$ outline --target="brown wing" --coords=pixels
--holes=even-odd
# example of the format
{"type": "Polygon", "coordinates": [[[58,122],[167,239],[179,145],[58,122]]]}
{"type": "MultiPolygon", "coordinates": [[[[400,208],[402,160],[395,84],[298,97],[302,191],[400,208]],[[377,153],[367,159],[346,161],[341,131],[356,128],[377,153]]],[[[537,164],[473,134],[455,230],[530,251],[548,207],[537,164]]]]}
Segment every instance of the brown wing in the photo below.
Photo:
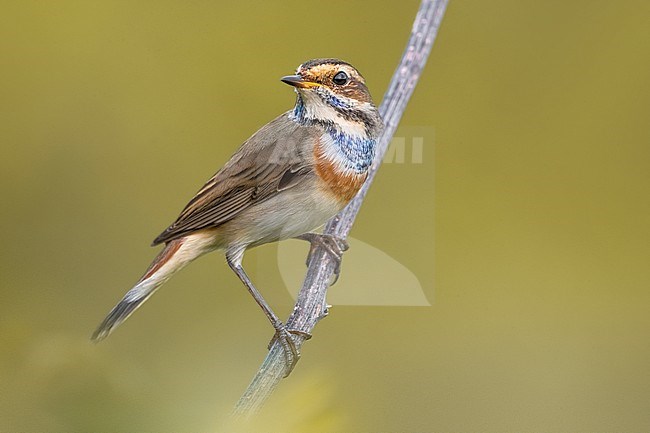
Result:
{"type": "Polygon", "coordinates": [[[221,225],[252,205],[263,201],[296,185],[305,177],[313,174],[313,147],[320,134],[318,130],[301,126],[283,114],[262,128],[244,143],[222,169],[212,177],[186,206],[176,221],[155,239],[152,245],[156,245],[185,235],[194,231],[221,225]]]}

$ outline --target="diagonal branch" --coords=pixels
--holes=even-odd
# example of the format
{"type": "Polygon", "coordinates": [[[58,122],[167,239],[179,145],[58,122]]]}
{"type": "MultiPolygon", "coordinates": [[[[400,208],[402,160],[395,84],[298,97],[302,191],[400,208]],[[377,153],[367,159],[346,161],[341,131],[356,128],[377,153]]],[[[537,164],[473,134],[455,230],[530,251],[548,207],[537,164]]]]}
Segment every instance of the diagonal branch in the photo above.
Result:
{"type": "MultiPolygon", "coordinates": [[[[410,38],[379,109],[385,124],[385,129],[379,141],[375,160],[370,170],[368,178],[361,190],[348,206],[327,224],[325,233],[344,239],[348,234],[396,129],[425,65],[443,17],[448,0],[422,0],[414,22],[410,38]]],[[[321,246],[314,249],[305,279],[292,313],[286,323],[288,329],[297,330],[310,334],[318,321],[327,315],[326,291],[334,271],[335,265],[331,257],[321,246]]],[[[258,411],[285,375],[285,357],[281,344],[275,341],[257,373],[237,404],[234,411],[235,415],[249,415],[258,411]]],[[[300,335],[292,336],[299,350],[306,339],[300,335]]]]}

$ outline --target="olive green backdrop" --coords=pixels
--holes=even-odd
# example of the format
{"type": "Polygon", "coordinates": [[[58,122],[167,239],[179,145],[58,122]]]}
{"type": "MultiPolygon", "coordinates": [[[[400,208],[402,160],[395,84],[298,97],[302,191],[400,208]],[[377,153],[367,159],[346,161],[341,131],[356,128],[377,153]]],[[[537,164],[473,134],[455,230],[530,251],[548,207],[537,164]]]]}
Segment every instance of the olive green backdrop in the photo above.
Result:
{"type": "MultiPolygon", "coordinates": [[[[0,19],[0,432],[306,432],[647,432],[650,428],[650,127],[650,7],[647,1],[451,1],[429,62],[402,121],[406,161],[383,166],[351,234],[415,276],[431,306],[335,306],[303,349],[303,359],[256,420],[246,425],[229,426],[229,412],[263,358],[272,328],[218,253],[202,258],[177,276],[107,341],[93,346],[88,339],[95,326],[144,270],[155,253],[148,243],[173,220],[192,195],[258,127],[293,105],[294,94],[278,80],[307,58],[338,56],[360,68],[379,103],[410,31],[418,2],[281,1],[256,2],[106,1],[2,1],[0,19]],[[415,131],[422,131],[422,161],[409,157],[415,131]]],[[[252,250],[245,261],[255,281],[281,316],[288,316],[293,303],[277,265],[276,245],[252,250]]],[[[350,282],[391,272],[363,248],[352,248],[343,264],[343,276],[332,292],[350,287],[350,282]]],[[[293,265],[303,270],[302,256],[293,265]]]]}

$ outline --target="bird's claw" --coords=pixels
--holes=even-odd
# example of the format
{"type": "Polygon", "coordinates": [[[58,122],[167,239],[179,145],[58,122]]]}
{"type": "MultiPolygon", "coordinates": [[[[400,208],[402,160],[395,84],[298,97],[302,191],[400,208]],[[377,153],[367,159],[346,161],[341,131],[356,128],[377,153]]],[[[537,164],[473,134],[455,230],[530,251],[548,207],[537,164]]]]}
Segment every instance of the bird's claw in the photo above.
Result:
{"type": "Polygon", "coordinates": [[[335,265],[334,272],[334,279],[331,284],[335,284],[339,277],[343,253],[349,249],[349,245],[346,240],[329,234],[306,233],[296,238],[308,241],[311,245],[309,253],[307,258],[306,265],[310,267],[311,260],[314,250],[318,246],[323,247],[328,253],[333,260],[335,265]]]}
{"type": "Polygon", "coordinates": [[[268,346],[269,351],[276,341],[279,342],[283,350],[285,358],[285,373],[284,377],[287,377],[292,371],[300,358],[300,352],[296,346],[294,339],[291,335],[293,334],[301,337],[305,340],[311,339],[311,334],[303,331],[292,329],[288,329],[284,324],[280,324],[276,327],[276,331],[268,346]]]}

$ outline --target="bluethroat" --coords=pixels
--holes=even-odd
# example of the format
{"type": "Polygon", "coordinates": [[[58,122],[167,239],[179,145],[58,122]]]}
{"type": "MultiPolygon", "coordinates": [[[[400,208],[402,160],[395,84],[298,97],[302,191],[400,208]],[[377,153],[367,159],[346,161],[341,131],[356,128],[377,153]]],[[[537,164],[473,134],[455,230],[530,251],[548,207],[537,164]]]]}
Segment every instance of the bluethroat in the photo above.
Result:
{"type": "Polygon", "coordinates": [[[246,140],[225,165],[192,198],[175,221],[153,241],[153,245],[164,244],[163,248],[137,283],[110,312],[94,333],[92,339],[97,342],[105,338],[177,272],[199,256],[215,250],[224,250],[227,262],[262,309],[275,330],[274,338],[281,342],[287,361],[287,371],[291,371],[299,356],[290,333],[298,332],[286,328],[255,287],[242,266],[243,252],[252,247],[289,238],[298,238],[322,245],[339,261],[346,244],[339,240],[311,232],[339,212],[358,192],[365,180],[374,156],[376,142],[384,126],[361,74],[350,64],[337,59],[314,59],[299,65],[295,75],[284,76],[281,81],[294,87],[297,95],[295,107],[271,121],[246,140]]]}

